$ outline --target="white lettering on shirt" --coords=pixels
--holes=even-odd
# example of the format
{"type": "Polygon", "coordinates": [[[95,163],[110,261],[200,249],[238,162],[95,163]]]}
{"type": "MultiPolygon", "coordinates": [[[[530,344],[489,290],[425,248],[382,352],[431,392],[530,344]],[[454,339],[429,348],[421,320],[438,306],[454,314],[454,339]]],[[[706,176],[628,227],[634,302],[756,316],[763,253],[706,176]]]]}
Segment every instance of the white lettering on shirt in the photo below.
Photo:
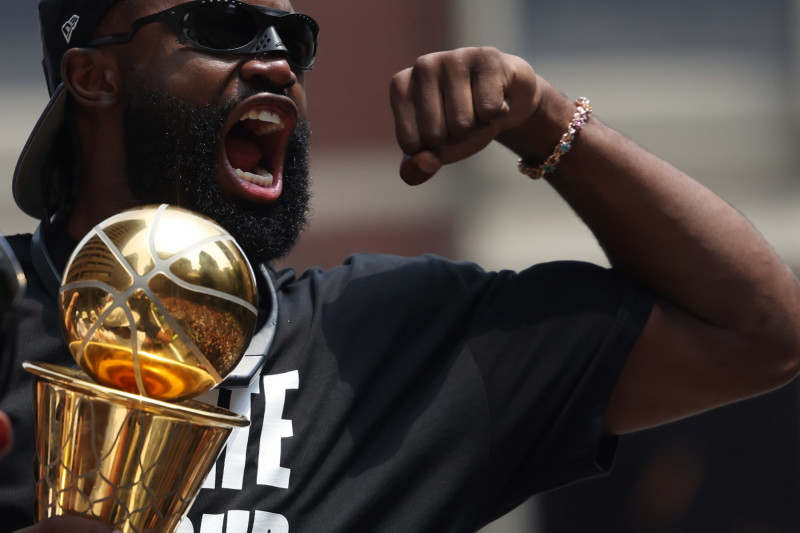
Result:
{"type": "MultiPolygon", "coordinates": [[[[225,523],[225,515],[203,515],[200,533],[248,533],[248,528],[251,515],[249,511],[229,511],[227,515],[227,523],[225,523]]],[[[282,515],[260,511],[255,511],[255,516],[251,533],[289,533],[289,523],[282,515]]],[[[176,533],[194,533],[193,525],[186,518],[181,524],[176,533]]]]}
{"type": "Polygon", "coordinates": [[[200,531],[200,533],[223,533],[224,521],[225,515],[209,515],[207,514],[203,516],[200,531]]]}
{"type": "MultiPolygon", "coordinates": [[[[226,533],[248,533],[250,514],[248,511],[229,511],[227,521],[226,533]]],[[[256,531],[254,527],[254,533],[256,531]]]]}
{"type": "Polygon", "coordinates": [[[289,438],[293,436],[293,428],[291,420],[282,419],[285,404],[286,390],[299,389],[299,373],[296,371],[284,374],[263,377],[263,388],[265,400],[264,417],[259,452],[257,479],[257,484],[287,489],[289,488],[290,469],[280,466],[281,450],[281,442],[283,438],[289,438]]]}
{"type": "MultiPolygon", "coordinates": [[[[299,389],[299,373],[295,371],[279,375],[263,376],[261,381],[256,380],[248,389],[231,389],[230,410],[251,418],[253,396],[263,394],[264,400],[264,413],[258,451],[257,484],[284,489],[289,489],[291,469],[280,466],[282,439],[293,437],[293,421],[283,419],[287,391],[299,389]]],[[[227,444],[223,466],[222,489],[243,490],[248,445],[251,427],[234,429],[227,444]]],[[[199,533],[248,533],[251,511],[230,510],[227,514],[208,514],[203,515],[199,533]]],[[[279,514],[255,510],[251,533],[289,533],[289,524],[286,518],[279,514]]],[[[214,389],[199,399],[207,403],[218,404],[219,391],[214,389]]],[[[195,528],[187,517],[181,523],[177,533],[195,533],[195,528]]],[[[216,489],[216,468],[213,468],[202,488],[216,489]]]]}
{"type": "Polygon", "coordinates": [[[281,515],[256,510],[252,533],[289,533],[289,524],[285,517],[281,515]]]}

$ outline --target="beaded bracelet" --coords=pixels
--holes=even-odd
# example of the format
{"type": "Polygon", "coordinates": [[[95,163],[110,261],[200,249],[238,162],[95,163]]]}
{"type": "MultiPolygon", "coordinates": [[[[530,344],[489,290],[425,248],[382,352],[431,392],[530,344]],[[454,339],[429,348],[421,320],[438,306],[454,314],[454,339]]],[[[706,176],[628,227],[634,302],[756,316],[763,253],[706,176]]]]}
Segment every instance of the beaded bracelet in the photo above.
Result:
{"type": "Polygon", "coordinates": [[[580,97],[573,103],[576,107],[576,111],[566,131],[562,136],[559,143],[552,154],[541,164],[537,166],[530,165],[520,158],[518,164],[518,168],[521,173],[535,180],[541,178],[547,174],[554,172],[556,166],[564,154],[569,151],[576,136],[581,129],[589,120],[592,112],[592,108],[589,100],[584,97],[580,97]]]}

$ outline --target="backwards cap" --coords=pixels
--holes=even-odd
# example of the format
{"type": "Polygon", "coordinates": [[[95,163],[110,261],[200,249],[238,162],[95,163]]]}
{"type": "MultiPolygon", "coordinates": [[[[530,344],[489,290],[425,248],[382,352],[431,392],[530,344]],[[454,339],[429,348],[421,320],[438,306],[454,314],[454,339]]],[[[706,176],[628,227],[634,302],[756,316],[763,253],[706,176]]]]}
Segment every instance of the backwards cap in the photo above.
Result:
{"type": "Polygon", "coordinates": [[[119,0],[41,0],[39,4],[39,16],[44,58],[43,64],[50,100],[34,128],[20,156],[13,177],[13,195],[18,206],[28,215],[41,219],[45,214],[42,187],[47,181],[42,175],[49,159],[60,151],[54,149],[53,144],[64,123],[64,103],[67,95],[61,77],[61,60],[68,49],[82,46],[89,41],[96,27],[108,12],[119,0]]]}

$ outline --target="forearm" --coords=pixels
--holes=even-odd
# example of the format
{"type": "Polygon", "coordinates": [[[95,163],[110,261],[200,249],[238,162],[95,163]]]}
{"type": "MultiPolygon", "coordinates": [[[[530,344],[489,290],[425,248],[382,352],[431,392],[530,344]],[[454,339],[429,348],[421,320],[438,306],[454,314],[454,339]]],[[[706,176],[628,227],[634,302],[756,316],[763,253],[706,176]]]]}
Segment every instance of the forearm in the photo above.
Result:
{"type": "MultiPolygon", "coordinates": [[[[795,330],[800,319],[800,289],[794,276],[752,226],[734,209],[706,188],[669,164],[649,153],[594,117],[583,128],[570,151],[561,159],[556,172],[546,178],[589,226],[615,266],[627,272],[655,291],[658,296],[706,323],[741,334],[778,338],[795,330]]],[[[571,101],[540,80],[542,103],[531,120],[503,136],[501,140],[527,160],[538,161],[550,152],[575,111],[571,101]]]]}
{"type": "MultiPolygon", "coordinates": [[[[646,151],[593,117],[584,127],[547,179],[589,226],[615,266],[651,289],[657,297],[656,305],[629,355],[617,382],[604,421],[606,431],[618,434],[662,423],[773,389],[794,377],[800,368],[800,288],[795,277],[749,223],[732,207],[680,171],[646,151]]],[[[577,110],[571,101],[543,80],[521,59],[490,48],[471,48],[425,56],[393,78],[391,94],[398,142],[406,156],[399,172],[406,182],[419,185],[432,177],[442,165],[459,161],[476,153],[493,140],[500,141],[529,163],[541,162],[550,155],[577,110]]]]}

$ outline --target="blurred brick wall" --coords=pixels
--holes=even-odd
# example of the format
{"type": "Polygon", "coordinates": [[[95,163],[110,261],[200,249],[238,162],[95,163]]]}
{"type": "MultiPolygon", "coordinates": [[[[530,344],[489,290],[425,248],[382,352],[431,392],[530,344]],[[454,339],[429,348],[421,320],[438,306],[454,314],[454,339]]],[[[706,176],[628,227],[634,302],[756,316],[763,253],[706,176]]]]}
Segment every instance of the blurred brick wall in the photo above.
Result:
{"type": "Polygon", "coordinates": [[[425,53],[445,49],[451,41],[447,5],[445,1],[405,0],[401,2],[372,0],[314,1],[306,0],[294,3],[297,10],[305,10],[320,23],[319,50],[314,70],[306,76],[315,146],[325,150],[334,146],[350,149],[363,149],[365,145],[392,142],[394,137],[388,96],[391,77],[398,71],[411,65],[416,57],[425,53]]]}
{"type": "Polygon", "coordinates": [[[378,152],[392,155],[380,169],[395,173],[401,152],[395,146],[394,130],[389,97],[390,80],[395,73],[412,65],[415,59],[422,54],[448,48],[452,31],[447,1],[409,0],[394,3],[371,0],[318,1],[299,0],[294,3],[295,9],[312,15],[320,25],[319,48],[314,69],[306,75],[312,138],[312,164],[317,185],[313,204],[316,214],[294,253],[281,263],[300,270],[314,265],[329,267],[340,263],[345,256],[356,251],[383,252],[414,256],[428,252],[452,256],[454,236],[452,216],[446,208],[413,213],[405,217],[375,214],[381,204],[390,205],[393,199],[391,194],[364,194],[358,187],[359,180],[398,179],[392,176],[363,176],[363,161],[378,152]],[[330,180],[341,180],[341,186],[349,191],[353,215],[346,220],[325,218],[326,193],[320,193],[320,181],[329,187],[330,180]],[[366,216],[359,207],[367,202],[374,206],[366,216]]]}

